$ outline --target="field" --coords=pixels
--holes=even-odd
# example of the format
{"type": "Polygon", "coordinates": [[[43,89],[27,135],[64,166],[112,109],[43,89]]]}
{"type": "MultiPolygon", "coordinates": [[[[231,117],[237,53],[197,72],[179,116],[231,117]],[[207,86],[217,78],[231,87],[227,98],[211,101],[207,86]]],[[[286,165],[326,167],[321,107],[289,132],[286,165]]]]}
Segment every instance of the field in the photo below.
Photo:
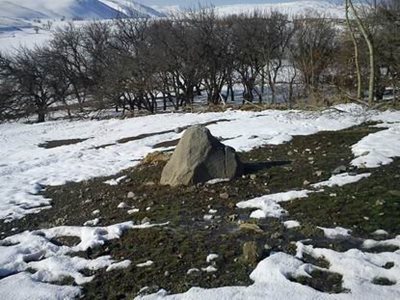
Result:
{"type": "Polygon", "coordinates": [[[396,111],[375,111],[348,104],[317,111],[280,110],[250,111],[231,110],[215,113],[175,113],[133,118],[96,121],[57,121],[40,124],[9,123],[0,125],[0,196],[1,218],[5,221],[0,226],[0,295],[1,299],[70,298],[81,296],[88,299],[130,299],[135,298],[200,299],[205,297],[243,299],[395,299],[400,297],[399,218],[400,191],[399,176],[400,159],[400,113],[396,111]],[[169,188],[158,184],[161,170],[185,128],[194,124],[203,124],[224,143],[236,149],[245,165],[245,175],[229,182],[223,180],[189,187],[169,188]]]}

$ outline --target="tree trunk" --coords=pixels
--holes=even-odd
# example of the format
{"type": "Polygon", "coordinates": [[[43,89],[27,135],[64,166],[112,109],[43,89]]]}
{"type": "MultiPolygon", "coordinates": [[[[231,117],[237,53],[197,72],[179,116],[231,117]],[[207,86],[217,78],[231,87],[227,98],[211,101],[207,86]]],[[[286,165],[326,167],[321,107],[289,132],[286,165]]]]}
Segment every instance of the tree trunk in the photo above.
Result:
{"type": "Polygon", "coordinates": [[[351,25],[349,17],[349,0],[346,0],[346,22],[350,32],[350,34],[354,48],[354,55],[356,71],[357,81],[357,99],[361,100],[363,95],[362,90],[362,85],[361,72],[359,60],[359,53],[358,44],[356,39],[355,34],[351,25]]]}
{"type": "Polygon", "coordinates": [[[42,111],[38,111],[38,121],[36,122],[41,123],[45,122],[45,113],[42,111]]]}
{"type": "Polygon", "coordinates": [[[375,56],[373,44],[372,39],[365,26],[359,16],[352,2],[352,0],[348,0],[350,5],[350,7],[356,19],[357,24],[359,29],[363,36],[366,43],[367,43],[369,54],[370,73],[369,82],[369,89],[368,102],[370,106],[372,106],[374,98],[375,78],[375,56]]]}

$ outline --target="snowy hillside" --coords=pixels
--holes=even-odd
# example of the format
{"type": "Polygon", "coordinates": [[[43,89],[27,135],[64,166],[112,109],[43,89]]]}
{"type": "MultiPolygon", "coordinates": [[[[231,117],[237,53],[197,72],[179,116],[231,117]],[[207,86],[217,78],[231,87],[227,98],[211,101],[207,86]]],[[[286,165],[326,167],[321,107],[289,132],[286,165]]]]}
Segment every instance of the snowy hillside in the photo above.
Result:
{"type": "Polygon", "coordinates": [[[217,12],[221,15],[226,15],[246,13],[250,13],[255,10],[264,11],[277,11],[291,16],[293,15],[300,14],[315,13],[331,17],[340,18],[344,18],[344,10],[341,5],[335,4],[330,1],[294,1],[290,2],[278,3],[256,4],[244,4],[228,5],[220,6],[216,7],[217,12]]]}
{"type": "Polygon", "coordinates": [[[99,1],[114,9],[128,16],[142,16],[161,17],[165,16],[164,13],[152,8],[135,2],[130,0],[101,0],[99,1]]]}
{"type": "Polygon", "coordinates": [[[60,0],[56,1],[46,0],[18,0],[14,1],[0,0],[0,24],[11,23],[10,20],[16,21],[21,20],[46,19],[57,19],[61,18],[74,19],[110,19],[118,16],[157,17],[164,15],[151,8],[129,0],[60,0]]]}
{"type": "MultiPolygon", "coordinates": [[[[255,10],[265,12],[276,11],[293,16],[291,15],[314,13],[330,17],[339,18],[344,18],[344,10],[340,1],[322,0],[323,1],[309,0],[298,0],[284,1],[286,0],[272,2],[267,0],[262,3],[248,3],[244,0],[242,4],[220,5],[216,5],[215,8],[218,14],[222,16],[237,14],[244,14],[251,13],[255,10]]],[[[176,5],[174,6],[167,6],[163,7],[159,6],[153,6],[154,8],[167,14],[174,14],[185,9],[184,7],[176,5]]]]}

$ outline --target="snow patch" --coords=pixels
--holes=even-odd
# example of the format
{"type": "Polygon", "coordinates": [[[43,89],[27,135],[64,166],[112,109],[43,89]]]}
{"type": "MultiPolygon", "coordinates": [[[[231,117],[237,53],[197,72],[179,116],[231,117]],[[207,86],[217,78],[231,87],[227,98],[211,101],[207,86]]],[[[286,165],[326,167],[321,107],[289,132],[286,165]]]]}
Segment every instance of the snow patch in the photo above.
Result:
{"type": "Polygon", "coordinates": [[[210,263],[219,257],[219,255],[217,254],[212,253],[208,255],[206,259],[206,262],[209,263],[210,263]]]}
{"type": "Polygon", "coordinates": [[[388,299],[399,299],[400,295],[400,257],[399,253],[367,253],[354,249],[344,252],[338,252],[329,249],[317,248],[297,242],[297,252],[295,257],[285,253],[275,253],[260,262],[250,276],[254,282],[251,286],[245,287],[236,286],[207,289],[199,288],[192,288],[183,294],[169,295],[164,290],[152,295],[140,296],[136,299],[156,300],[165,299],[173,300],[188,299],[194,300],[213,299],[252,299],[256,300],[275,299],[295,299],[306,300],[310,299],[327,300],[346,300],[361,299],[365,300],[388,299]],[[338,273],[343,276],[342,286],[350,291],[337,294],[324,293],[304,285],[288,280],[300,276],[310,277],[310,273],[316,269],[338,273]],[[329,268],[325,269],[303,262],[302,258],[305,253],[313,257],[326,259],[330,264],[329,268]],[[374,285],[373,280],[380,277],[386,278],[397,283],[391,286],[374,285]],[[393,262],[394,266],[388,270],[382,267],[388,262],[393,262]]]}
{"type": "Polygon", "coordinates": [[[356,158],[351,163],[351,164],[360,168],[376,168],[383,165],[387,165],[393,162],[393,158],[400,157],[400,124],[396,123],[397,124],[385,124],[391,128],[385,130],[370,134],[362,139],[352,147],[352,151],[356,158]]]}
{"type": "Polygon", "coordinates": [[[108,266],[106,270],[108,272],[114,270],[127,268],[131,265],[131,261],[129,260],[125,260],[120,262],[114,263],[108,266]]]}
{"type": "Polygon", "coordinates": [[[399,235],[395,237],[396,238],[381,241],[371,240],[373,239],[368,239],[363,242],[363,247],[367,249],[378,247],[392,246],[400,248],[400,235],[399,235]]]}
{"type": "Polygon", "coordinates": [[[263,218],[270,217],[279,218],[282,216],[287,215],[287,211],[282,208],[279,203],[301,198],[306,198],[311,191],[307,190],[302,190],[298,191],[292,191],[286,192],[267,195],[249,200],[240,202],[235,205],[239,208],[254,208],[258,209],[249,216],[252,218],[263,218]]]}
{"type": "Polygon", "coordinates": [[[298,221],[294,220],[290,220],[286,221],[283,223],[286,228],[288,229],[295,228],[300,226],[300,223],[298,221]]]}
{"type": "Polygon", "coordinates": [[[136,264],[136,267],[142,268],[145,267],[149,267],[153,265],[155,263],[151,260],[149,260],[147,261],[142,263],[136,264]]]}
{"type": "Polygon", "coordinates": [[[332,228],[318,227],[320,229],[324,231],[325,238],[326,237],[330,239],[345,238],[352,236],[351,235],[351,230],[341,227],[332,228]]]}
{"type": "Polygon", "coordinates": [[[114,186],[118,185],[121,181],[127,178],[127,176],[122,176],[116,179],[111,179],[104,182],[104,183],[109,185],[114,186]]]}
{"type": "Polygon", "coordinates": [[[212,179],[206,182],[205,184],[208,185],[213,185],[219,183],[225,182],[229,182],[231,180],[228,178],[215,178],[217,179],[212,179]]]}
{"type": "Polygon", "coordinates": [[[95,218],[95,219],[87,221],[82,225],[86,226],[97,226],[99,224],[100,220],[99,218],[95,218]]]}
{"type": "Polygon", "coordinates": [[[354,175],[352,175],[348,173],[343,173],[341,174],[333,175],[329,180],[317,183],[312,185],[312,187],[316,188],[327,187],[332,187],[336,186],[340,187],[349,184],[357,182],[364,178],[370,177],[371,173],[366,173],[354,175]]]}
{"type": "Polygon", "coordinates": [[[8,276],[7,278],[0,280],[0,299],[42,299],[55,299],[54,295],[66,295],[59,299],[72,298],[80,293],[80,287],[61,286],[44,284],[63,280],[62,279],[71,276],[78,285],[91,281],[94,276],[86,276],[79,272],[85,269],[95,270],[108,267],[114,263],[110,256],[102,256],[92,260],[76,256],[72,257],[68,255],[102,245],[109,240],[120,238],[123,232],[129,229],[141,229],[162,226],[167,224],[133,225],[132,221],[104,227],[92,227],[64,226],[32,231],[26,231],[6,238],[0,241],[0,277],[8,276]],[[77,245],[69,246],[53,242],[56,238],[60,241],[65,237],[77,237],[80,241],[77,245]],[[19,283],[24,283],[24,287],[19,292],[19,283]],[[36,270],[33,274],[25,272],[29,269],[36,270]],[[17,295],[14,297],[4,297],[8,295],[17,295]],[[48,294],[44,293],[47,289],[48,294]]]}
{"type": "Polygon", "coordinates": [[[215,266],[209,265],[211,266],[208,266],[204,268],[202,268],[202,272],[203,271],[207,273],[210,273],[217,272],[217,268],[213,267],[215,266]]]}

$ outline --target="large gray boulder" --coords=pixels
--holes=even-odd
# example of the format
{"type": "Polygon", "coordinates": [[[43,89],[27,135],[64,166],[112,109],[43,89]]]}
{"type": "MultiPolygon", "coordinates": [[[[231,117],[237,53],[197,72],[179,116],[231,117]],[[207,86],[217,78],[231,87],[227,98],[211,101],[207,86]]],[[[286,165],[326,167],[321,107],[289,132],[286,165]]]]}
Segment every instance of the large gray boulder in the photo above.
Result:
{"type": "Polygon", "coordinates": [[[173,186],[184,185],[188,185],[207,182],[208,180],[220,178],[231,179],[242,174],[242,165],[234,149],[223,144],[214,137],[206,127],[196,125],[189,128],[185,131],[174,152],[171,158],[163,170],[161,177],[160,184],[173,186]]]}

